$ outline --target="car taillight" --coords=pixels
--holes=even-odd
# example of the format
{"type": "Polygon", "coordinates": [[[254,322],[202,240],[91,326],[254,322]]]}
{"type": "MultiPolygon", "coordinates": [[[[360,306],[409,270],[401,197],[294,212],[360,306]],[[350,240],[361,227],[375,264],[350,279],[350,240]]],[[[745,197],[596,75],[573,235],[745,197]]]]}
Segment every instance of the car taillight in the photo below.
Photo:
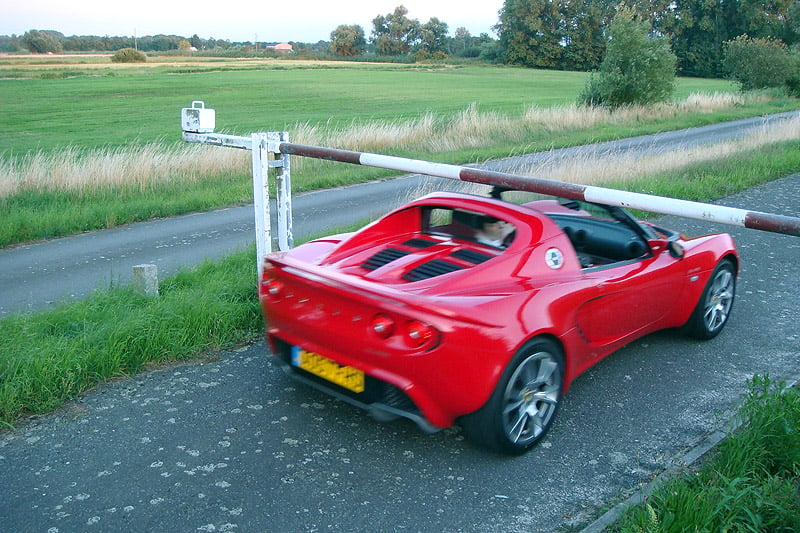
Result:
{"type": "Polygon", "coordinates": [[[422,348],[429,349],[435,347],[439,339],[439,332],[432,326],[418,320],[412,320],[397,323],[393,318],[383,314],[377,314],[370,323],[369,328],[370,332],[380,339],[385,340],[390,342],[393,337],[397,340],[402,342],[408,347],[416,350],[422,348]]]}
{"type": "Polygon", "coordinates": [[[408,323],[405,332],[405,339],[408,345],[414,348],[422,347],[434,341],[436,334],[436,330],[431,326],[420,321],[415,320],[408,323]]]}
{"type": "Polygon", "coordinates": [[[273,299],[280,299],[283,293],[284,289],[284,285],[280,281],[273,279],[265,279],[262,283],[262,293],[267,295],[273,299]]]}
{"type": "Polygon", "coordinates": [[[394,333],[394,322],[389,318],[383,315],[378,315],[372,320],[371,327],[372,331],[381,339],[387,339],[394,333]]]}

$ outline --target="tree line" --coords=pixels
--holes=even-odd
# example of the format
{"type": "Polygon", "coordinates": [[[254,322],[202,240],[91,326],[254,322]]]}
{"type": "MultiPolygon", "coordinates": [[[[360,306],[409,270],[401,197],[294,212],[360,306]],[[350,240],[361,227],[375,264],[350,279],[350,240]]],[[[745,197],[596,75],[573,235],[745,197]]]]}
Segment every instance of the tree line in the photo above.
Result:
{"type": "MultiPolygon", "coordinates": [[[[450,36],[447,24],[435,18],[425,24],[406,17],[407,10],[400,5],[391,15],[377,17],[380,27],[375,30],[373,39],[367,40],[361,27],[356,25],[341,25],[331,33],[331,41],[322,40],[315,43],[290,42],[297,53],[308,56],[322,56],[326,54],[342,57],[353,57],[367,55],[390,56],[408,56],[408,60],[423,60],[435,56],[441,58],[451,56],[495,61],[498,55],[497,40],[485,33],[476,37],[464,28],[457,28],[454,36],[450,36]]],[[[22,35],[0,35],[0,52],[13,53],[27,50],[33,53],[94,52],[114,52],[122,49],[131,48],[144,53],[176,51],[189,49],[233,55],[264,54],[272,43],[247,41],[239,42],[213,38],[204,39],[195,34],[189,37],[175,35],[133,36],[66,36],[59,31],[31,29],[22,35]]]]}
{"type": "Polygon", "coordinates": [[[651,36],[667,39],[676,58],[678,72],[684,75],[706,77],[721,77],[724,73],[724,44],[746,34],[750,39],[764,39],[779,42],[788,47],[796,47],[800,41],[800,0],[629,0],[623,3],[613,0],[505,0],[495,29],[499,35],[504,60],[508,63],[541,68],[571,69],[587,71],[596,69],[604,57],[609,28],[616,14],[622,9],[631,9],[639,19],[649,23],[651,36]]]}
{"type": "MultiPolygon", "coordinates": [[[[792,50],[800,48],[800,0],[628,0],[624,3],[614,0],[505,0],[494,28],[497,40],[485,33],[477,37],[461,26],[451,35],[447,23],[435,17],[424,23],[409,17],[407,9],[401,5],[388,14],[375,16],[369,37],[360,25],[338,25],[330,34],[330,40],[316,43],[291,43],[300,55],[318,56],[329,55],[359,59],[371,56],[394,57],[398,60],[416,61],[457,57],[538,68],[589,71],[597,70],[606,55],[612,21],[621,10],[632,12],[638,20],[647,23],[650,37],[666,40],[675,56],[678,74],[703,77],[720,77],[726,74],[725,52],[727,43],[746,38],[792,50]]],[[[31,30],[20,36],[0,36],[0,51],[8,52],[27,49],[33,52],[108,51],[131,48],[146,52],[194,49],[230,53],[258,53],[260,43],[242,42],[170,35],[131,37],[66,36],[56,31],[31,30]]]]}
{"type": "Polygon", "coordinates": [[[476,37],[463,27],[458,27],[452,37],[449,33],[449,25],[435,16],[425,23],[408,17],[408,10],[401,4],[390,13],[376,16],[373,20],[373,29],[368,40],[361,25],[340,25],[330,33],[330,49],[333,54],[345,57],[355,57],[371,54],[382,56],[408,56],[418,61],[451,57],[473,58],[494,62],[500,59],[500,51],[497,40],[484,33],[476,37]]]}
{"type": "Polygon", "coordinates": [[[196,34],[190,37],[173,35],[133,36],[66,36],[61,32],[50,30],[38,30],[32,29],[22,35],[0,36],[0,52],[12,53],[27,50],[33,53],[91,52],[112,52],[127,48],[132,48],[145,52],[161,52],[173,50],[179,50],[186,47],[194,47],[198,49],[229,49],[253,44],[248,42],[237,43],[226,40],[210,38],[202,39],[196,34]]]}

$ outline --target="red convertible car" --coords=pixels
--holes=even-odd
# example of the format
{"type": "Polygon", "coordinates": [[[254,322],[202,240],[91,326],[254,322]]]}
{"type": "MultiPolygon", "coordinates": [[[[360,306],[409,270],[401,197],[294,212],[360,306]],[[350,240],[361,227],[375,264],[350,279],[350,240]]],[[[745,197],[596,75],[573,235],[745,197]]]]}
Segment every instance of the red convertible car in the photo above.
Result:
{"type": "Polygon", "coordinates": [[[627,343],[659,329],[681,327],[694,338],[711,339],[723,329],[732,308],[739,261],[734,242],[727,233],[692,238],[636,219],[622,208],[551,199],[519,205],[505,201],[495,192],[490,198],[454,193],[436,193],[409,203],[356,232],[314,240],[292,250],[267,256],[259,291],[271,350],[292,376],[369,411],[381,421],[404,416],[430,432],[459,423],[469,439],[498,452],[520,454],[544,437],[571,382],[589,367],[627,343]]]}

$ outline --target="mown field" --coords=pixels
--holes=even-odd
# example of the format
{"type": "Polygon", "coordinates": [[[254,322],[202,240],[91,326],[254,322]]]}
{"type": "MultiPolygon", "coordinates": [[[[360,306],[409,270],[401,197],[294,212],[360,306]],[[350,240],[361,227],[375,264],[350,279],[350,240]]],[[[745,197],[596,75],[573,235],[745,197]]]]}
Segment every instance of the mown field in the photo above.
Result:
{"type": "MultiPolygon", "coordinates": [[[[474,103],[480,111],[517,115],[533,104],[546,107],[573,103],[584,85],[586,73],[471,66],[463,67],[268,61],[180,62],[137,67],[98,63],[19,64],[19,60],[0,58],[0,112],[4,126],[0,133],[1,151],[19,154],[31,150],[48,150],[71,146],[83,147],[116,146],[154,142],[178,142],[180,138],[180,109],[199,99],[217,111],[217,129],[241,135],[254,131],[291,131],[298,123],[339,127],[355,122],[414,119],[430,111],[438,115],[456,114],[474,103]]],[[[684,98],[694,92],[734,92],[734,85],[722,80],[679,79],[676,99],[684,98]]]]}

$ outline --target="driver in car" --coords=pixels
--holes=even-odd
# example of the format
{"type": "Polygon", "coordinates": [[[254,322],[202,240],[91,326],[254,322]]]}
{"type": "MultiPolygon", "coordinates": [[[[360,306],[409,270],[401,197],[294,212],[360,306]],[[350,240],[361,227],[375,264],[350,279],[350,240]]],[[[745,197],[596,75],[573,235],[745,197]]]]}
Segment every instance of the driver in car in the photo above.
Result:
{"type": "Polygon", "coordinates": [[[506,238],[514,229],[504,221],[487,215],[482,217],[479,222],[479,228],[476,232],[475,237],[478,242],[496,247],[504,247],[508,244],[504,242],[506,238]]]}

